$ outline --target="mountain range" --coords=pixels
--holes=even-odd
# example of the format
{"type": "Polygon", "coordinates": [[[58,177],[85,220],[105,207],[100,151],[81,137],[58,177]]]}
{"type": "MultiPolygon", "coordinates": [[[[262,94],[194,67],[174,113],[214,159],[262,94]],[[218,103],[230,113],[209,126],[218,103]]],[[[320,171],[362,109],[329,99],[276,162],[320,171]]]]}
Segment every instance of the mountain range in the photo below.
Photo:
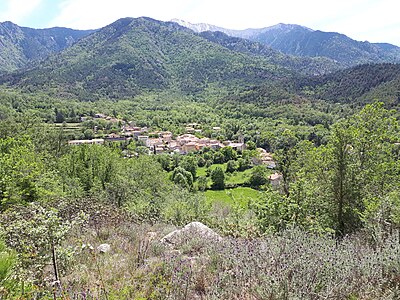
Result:
{"type": "Polygon", "coordinates": [[[44,89],[49,90],[56,89],[64,93],[71,93],[75,95],[118,97],[133,96],[147,90],[156,91],[168,89],[174,89],[188,93],[193,93],[204,89],[211,84],[235,86],[235,85],[260,83],[265,80],[286,80],[293,75],[284,67],[271,63],[264,57],[244,54],[236,51],[232,51],[220,45],[213,43],[189,30],[173,22],[163,22],[147,18],[123,18],[99,30],[80,40],[72,46],[40,63],[34,68],[2,77],[13,84],[32,90],[44,89]]]}
{"type": "Polygon", "coordinates": [[[343,34],[332,32],[325,32],[318,30],[314,30],[303,26],[290,24],[279,24],[269,27],[257,29],[233,30],[219,27],[203,23],[195,24],[175,19],[173,21],[196,32],[215,31],[223,32],[228,35],[262,43],[285,54],[306,57],[323,57],[331,59],[346,67],[367,63],[400,62],[400,47],[385,43],[373,43],[357,41],[350,38],[343,34]]]}
{"type": "MultiPolygon", "coordinates": [[[[0,78],[0,83],[30,92],[37,91],[64,97],[76,97],[82,100],[94,100],[102,98],[116,99],[133,97],[147,92],[171,91],[192,95],[207,92],[214,92],[231,95],[239,95],[237,99],[254,99],[258,101],[288,99],[295,97],[302,97],[344,102],[358,101],[362,102],[366,99],[383,99],[397,105],[399,101],[400,65],[395,64],[396,60],[383,63],[358,65],[361,59],[358,55],[346,58],[353,67],[344,69],[346,64],[332,58],[319,56],[286,54],[267,45],[262,38],[252,40],[248,37],[262,36],[256,30],[247,32],[246,39],[229,35],[209,26],[199,28],[194,31],[175,22],[165,22],[144,17],[140,18],[124,18],[95,31],[79,31],[63,28],[56,28],[39,30],[24,28],[8,22],[1,24],[0,40],[4,46],[0,53],[1,69],[5,73],[0,78]]],[[[263,31],[264,37],[266,32],[277,32],[286,28],[286,36],[298,37],[292,30],[315,32],[300,26],[274,26],[274,28],[263,31]]],[[[371,47],[378,47],[389,53],[396,53],[398,47],[386,44],[367,44],[371,47]]],[[[335,34],[347,41],[347,37],[335,34]]],[[[279,36],[279,40],[283,42],[284,38],[279,36]]],[[[346,49],[351,53],[353,48],[346,49]]]]}

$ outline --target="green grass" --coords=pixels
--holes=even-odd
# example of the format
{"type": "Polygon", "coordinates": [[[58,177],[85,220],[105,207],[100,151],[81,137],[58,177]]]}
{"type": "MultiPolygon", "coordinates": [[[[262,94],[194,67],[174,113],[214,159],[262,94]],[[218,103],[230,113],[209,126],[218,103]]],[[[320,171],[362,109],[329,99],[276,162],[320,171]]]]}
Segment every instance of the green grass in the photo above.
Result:
{"type": "Polygon", "coordinates": [[[263,193],[248,187],[238,187],[238,188],[222,190],[221,191],[209,190],[205,191],[205,195],[208,203],[214,204],[215,203],[222,203],[231,205],[238,204],[244,208],[248,207],[249,202],[253,201],[259,197],[263,193]]]}
{"type": "MultiPolygon", "coordinates": [[[[225,180],[225,184],[229,186],[242,185],[246,183],[249,179],[251,175],[252,169],[252,168],[246,170],[241,172],[237,171],[233,173],[225,173],[225,180]]],[[[200,167],[202,168],[198,168],[196,173],[198,177],[202,176],[206,176],[206,172],[207,168],[205,167],[200,167]]],[[[227,163],[223,164],[215,164],[210,167],[211,170],[216,168],[217,166],[221,167],[224,171],[225,172],[227,163]]],[[[208,176],[208,187],[210,188],[212,183],[210,178],[208,176]]],[[[269,175],[273,173],[273,171],[272,170],[268,170],[269,175]]]]}
{"type": "MultiPolygon", "coordinates": [[[[225,173],[226,179],[226,184],[242,184],[246,182],[250,176],[251,172],[251,169],[248,169],[242,172],[237,171],[233,173],[225,173]]],[[[202,168],[198,168],[196,173],[197,177],[204,176],[206,176],[206,172],[207,168],[205,167],[200,167],[202,168]]],[[[211,165],[210,169],[212,170],[216,168],[217,167],[221,167],[224,172],[226,171],[226,163],[222,164],[215,164],[211,165]]],[[[211,181],[209,178],[209,185],[211,185],[211,181]]]]}
{"type": "Polygon", "coordinates": [[[248,180],[251,175],[251,169],[248,169],[242,172],[237,171],[233,173],[229,174],[230,173],[225,173],[226,177],[226,184],[243,184],[248,180]]]}
{"type": "Polygon", "coordinates": [[[204,167],[200,167],[199,168],[198,167],[196,171],[196,175],[197,177],[204,176],[205,178],[206,174],[206,169],[208,168],[204,167]]]}
{"type": "Polygon", "coordinates": [[[55,128],[60,129],[58,128],[63,128],[64,131],[80,131],[82,128],[82,124],[80,123],[64,123],[66,124],[58,123],[52,123],[54,124],[49,124],[49,126],[55,128]]]}
{"type": "MultiPolygon", "coordinates": [[[[196,176],[198,177],[202,176],[206,176],[206,173],[207,167],[199,167],[198,169],[197,167],[196,176]]],[[[226,163],[222,164],[214,164],[210,166],[211,171],[217,167],[221,167],[224,172],[225,172],[226,168],[226,163]]]]}

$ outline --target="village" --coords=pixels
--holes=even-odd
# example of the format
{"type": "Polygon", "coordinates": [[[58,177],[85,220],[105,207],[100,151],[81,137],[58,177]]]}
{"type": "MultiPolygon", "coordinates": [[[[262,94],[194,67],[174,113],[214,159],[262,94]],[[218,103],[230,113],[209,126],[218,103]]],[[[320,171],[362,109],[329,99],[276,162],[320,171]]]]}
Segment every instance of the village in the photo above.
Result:
{"type": "MultiPolygon", "coordinates": [[[[242,151],[246,149],[246,144],[242,141],[237,142],[227,141],[222,142],[218,140],[205,137],[199,138],[194,134],[201,134],[200,124],[194,123],[187,124],[185,128],[185,134],[180,135],[175,138],[173,133],[169,131],[151,131],[146,127],[138,127],[133,124],[133,122],[125,123],[124,121],[101,114],[96,114],[94,118],[106,120],[113,123],[118,122],[122,123],[121,131],[119,134],[115,133],[112,133],[103,138],[99,138],[83,140],[72,140],[68,141],[68,145],[93,144],[103,144],[107,141],[112,142],[116,142],[134,139],[134,140],[147,147],[151,153],[155,154],[166,153],[172,153],[187,154],[191,152],[199,151],[207,147],[216,150],[228,146],[232,147],[235,151],[242,151]]],[[[213,131],[219,131],[221,127],[213,127],[213,131]]]]}
{"type": "MultiPolygon", "coordinates": [[[[129,142],[133,140],[139,145],[146,147],[148,154],[179,154],[184,155],[201,151],[206,148],[214,150],[218,150],[225,147],[230,147],[234,150],[240,153],[244,151],[247,147],[242,136],[238,141],[222,141],[206,137],[202,137],[202,133],[201,124],[193,123],[186,124],[184,133],[175,137],[173,132],[167,131],[154,131],[146,127],[138,127],[132,122],[128,122],[102,114],[98,113],[93,118],[104,120],[109,122],[121,124],[120,133],[111,133],[102,138],[85,139],[68,141],[68,145],[96,144],[100,145],[111,142],[129,142]]],[[[257,156],[252,158],[252,165],[265,165],[268,169],[275,170],[276,164],[272,156],[272,154],[261,148],[257,148],[257,156]]],[[[282,180],[282,175],[276,172],[269,176],[270,183],[275,187],[279,186],[282,180]]],[[[213,131],[217,132],[222,129],[219,127],[212,127],[213,131]]],[[[86,117],[82,117],[82,121],[88,120],[86,117]]]]}

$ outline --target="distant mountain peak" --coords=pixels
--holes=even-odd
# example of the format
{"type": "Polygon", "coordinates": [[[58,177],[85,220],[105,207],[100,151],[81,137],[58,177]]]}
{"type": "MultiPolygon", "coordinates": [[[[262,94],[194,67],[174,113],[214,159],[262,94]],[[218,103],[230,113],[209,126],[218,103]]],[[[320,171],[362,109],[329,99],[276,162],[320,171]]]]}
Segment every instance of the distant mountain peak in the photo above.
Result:
{"type": "Polygon", "coordinates": [[[178,24],[180,24],[179,25],[190,29],[194,31],[195,32],[200,33],[206,31],[219,31],[224,32],[227,30],[221,27],[220,27],[205,23],[192,23],[179,19],[173,19],[170,21],[178,24]]]}
{"type": "Polygon", "coordinates": [[[312,29],[305,26],[294,24],[278,23],[278,24],[263,28],[259,29],[260,30],[268,31],[271,30],[286,30],[301,29],[306,30],[311,32],[316,31],[312,29]]]}
{"type": "Polygon", "coordinates": [[[0,27],[2,27],[8,29],[15,29],[19,28],[19,26],[10,21],[6,21],[4,22],[0,22],[0,27]]]}
{"type": "Polygon", "coordinates": [[[220,31],[226,33],[235,33],[237,34],[232,36],[243,37],[238,35],[239,33],[252,32],[266,32],[272,30],[291,30],[299,28],[309,31],[314,31],[314,30],[304,26],[293,24],[278,23],[278,24],[272,26],[261,28],[249,28],[241,30],[234,29],[230,29],[210,24],[206,23],[193,23],[180,19],[171,19],[171,22],[174,22],[184,27],[186,27],[198,33],[206,31],[220,31]]]}
{"type": "Polygon", "coordinates": [[[5,22],[0,22],[0,25],[9,26],[18,26],[16,24],[10,21],[3,21],[5,22]]]}

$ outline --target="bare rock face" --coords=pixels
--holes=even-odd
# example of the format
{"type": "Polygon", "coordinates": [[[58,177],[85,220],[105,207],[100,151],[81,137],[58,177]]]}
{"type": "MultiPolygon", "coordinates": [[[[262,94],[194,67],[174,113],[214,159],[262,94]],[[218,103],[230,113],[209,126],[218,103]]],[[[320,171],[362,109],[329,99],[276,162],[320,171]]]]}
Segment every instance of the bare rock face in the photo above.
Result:
{"type": "Polygon", "coordinates": [[[162,244],[173,247],[181,244],[189,240],[195,239],[199,239],[205,242],[214,242],[222,240],[221,236],[205,225],[200,222],[193,222],[188,224],[184,228],[177,230],[173,231],[167,235],[163,237],[160,241],[162,244]]]}

